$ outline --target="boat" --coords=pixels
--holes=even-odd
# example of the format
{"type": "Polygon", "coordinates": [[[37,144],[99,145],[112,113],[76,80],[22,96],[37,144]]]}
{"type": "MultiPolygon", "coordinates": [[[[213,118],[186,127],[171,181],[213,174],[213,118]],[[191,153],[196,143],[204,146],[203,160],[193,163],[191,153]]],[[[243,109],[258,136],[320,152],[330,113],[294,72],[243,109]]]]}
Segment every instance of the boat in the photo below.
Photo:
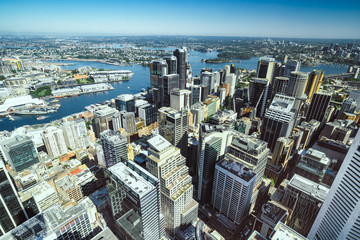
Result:
{"type": "Polygon", "coordinates": [[[14,121],[14,118],[10,115],[8,115],[8,117],[10,121],[14,121]]]}
{"type": "Polygon", "coordinates": [[[61,96],[56,96],[57,99],[61,99],[63,97],[61,96]]]}
{"type": "Polygon", "coordinates": [[[58,103],[60,101],[57,99],[53,100],[52,99],[51,103],[58,103]]]}
{"type": "Polygon", "coordinates": [[[36,118],[38,119],[36,120],[42,120],[48,117],[46,116],[40,116],[36,118]]]}

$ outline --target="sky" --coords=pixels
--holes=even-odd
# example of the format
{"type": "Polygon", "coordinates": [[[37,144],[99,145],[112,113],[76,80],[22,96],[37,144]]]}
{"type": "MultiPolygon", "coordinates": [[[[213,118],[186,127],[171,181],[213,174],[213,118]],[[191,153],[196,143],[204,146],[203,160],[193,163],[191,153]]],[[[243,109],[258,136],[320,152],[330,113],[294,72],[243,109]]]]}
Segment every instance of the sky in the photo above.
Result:
{"type": "Polygon", "coordinates": [[[243,1],[229,0],[218,1],[212,0],[187,0],[183,1],[169,0],[165,1],[161,0],[104,0],[100,1],[54,0],[41,1],[37,0],[0,0],[0,33],[58,33],[86,35],[186,35],[217,36],[269,37],[324,38],[360,39],[360,0],[327,1],[321,0],[252,0],[243,1]]]}

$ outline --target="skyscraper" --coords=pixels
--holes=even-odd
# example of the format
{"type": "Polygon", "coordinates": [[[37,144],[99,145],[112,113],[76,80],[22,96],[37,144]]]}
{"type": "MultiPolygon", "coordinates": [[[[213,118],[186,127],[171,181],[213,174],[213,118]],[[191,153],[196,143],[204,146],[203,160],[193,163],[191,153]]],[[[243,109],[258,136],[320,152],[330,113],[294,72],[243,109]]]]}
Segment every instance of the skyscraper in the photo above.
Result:
{"type": "Polygon", "coordinates": [[[16,136],[8,140],[6,140],[1,143],[3,150],[5,159],[9,162],[13,170],[20,172],[39,162],[37,152],[32,141],[29,137],[16,136]]]}
{"type": "Polygon", "coordinates": [[[174,55],[177,59],[177,72],[179,75],[179,88],[182,89],[186,88],[186,76],[188,60],[188,55],[186,47],[181,49],[177,49],[174,51],[174,55]]]}
{"type": "Polygon", "coordinates": [[[94,112],[94,118],[95,122],[94,127],[95,136],[98,138],[100,138],[100,133],[105,130],[109,129],[114,130],[114,126],[113,122],[114,118],[114,115],[117,115],[118,111],[115,109],[110,107],[106,107],[106,108],[101,109],[94,112]]]}
{"type": "Polygon", "coordinates": [[[300,69],[301,63],[298,61],[287,61],[285,65],[284,73],[283,75],[284,77],[288,77],[289,79],[291,72],[296,72],[300,71],[300,69]]]}
{"type": "Polygon", "coordinates": [[[150,74],[151,88],[159,88],[160,83],[159,79],[168,72],[167,67],[167,63],[165,60],[161,60],[159,61],[155,61],[151,62],[150,67],[150,74]]]}
{"type": "Polygon", "coordinates": [[[148,126],[157,121],[157,110],[155,106],[156,105],[146,104],[141,106],[140,105],[138,112],[139,110],[139,117],[143,120],[145,121],[145,125],[148,126]]]}
{"type": "Polygon", "coordinates": [[[243,164],[226,158],[216,164],[215,169],[214,179],[211,203],[213,207],[231,221],[239,225],[249,213],[251,199],[255,183],[255,174],[243,164]]]}
{"type": "Polygon", "coordinates": [[[286,93],[286,89],[289,81],[289,78],[287,77],[275,77],[274,82],[272,87],[272,91],[271,98],[273,98],[277,93],[281,94],[285,94],[286,93]]]}
{"type": "Polygon", "coordinates": [[[52,126],[46,128],[42,134],[42,137],[44,141],[48,154],[53,158],[59,157],[60,156],[68,152],[68,151],[62,130],[56,127],[52,126]]]}
{"type": "Polygon", "coordinates": [[[257,78],[266,78],[271,84],[273,77],[274,79],[274,72],[276,67],[276,63],[274,58],[266,57],[261,57],[258,62],[257,70],[256,75],[257,78]]]}
{"type": "Polygon", "coordinates": [[[174,146],[161,136],[158,135],[148,140],[150,146],[149,153],[150,151],[149,159],[146,164],[147,170],[160,180],[161,202],[161,211],[165,218],[165,228],[171,235],[175,235],[178,230],[186,228],[189,225],[195,222],[197,218],[198,204],[193,198],[193,190],[192,179],[188,173],[188,168],[185,164],[186,162],[185,158],[180,153],[180,149],[174,146]]]}
{"type": "Polygon", "coordinates": [[[325,71],[313,70],[314,71],[310,73],[308,81],[306,86],[305,93],[308,97],[308,100],[306,101],[310,102],[312,100],[313,94],[318,92],[323,80],[324,72],[325,71]]]}
{"type": "Polygon", "coordinates": [[[28,217],[23,206],[21,201],[18,196],[15,186],[14,186],[10,177],[2,161],[0,159],[0,219],[0,236],[4,234],[19,225],[25,221],[28,217]]]}
{"type": "Polygon", "coordinates": [[[135,112],[135,100],[133,95],[131,94],[124,94],[117,96],[115,99],[115,103],[116,109],[120,111],[135,112]]]}
{"type": "Polygon", "coordinates": [[[177,89],[173,89],[171,93],[170,94],[170,107],[172,108],[181,111],[179,110],[189,109],[191,106],[191,100],[192,96],[191,95],[191,91],[186,89],[181,89],[183,90],[177,89]]]}
{"type": "Polygon", "coordinates": [[[107,184],[108,194],[113,217],[119,234],[123,239],[133,239],[156,240],[161,239],[164,234],[164,225],[163,216],[161,215],[160,194],[158,186],[160,181],[140,167],[136,167],[133,162],[132,169],[121,162],[109,167],[106,173],[109,177],[107,184]]]}
{"type": "Polygon", "coordinates": [[[316,121],[322,122],[327,119],[325,115],[326,113],[331,100],[331,96],[330,94],[322,93],[314,93],[306,116],[306,121],[308,122],[313,119],[318,120],[316,121]]]}
{"type": "Polygon", "coordinates": [[[329,191],[328,187],[321,185],[301,176],[295,174],[286,187],[284,193],[282,200],[283,204],[292,210],[291,216],[287,225],[294,229],[296,231],[305,236],[307,235],[327,195],[329,191]]]}
{"type": "Polygon", "coordinates": [[[312,240],[326,240],[349,239],[360,239],[359,227],[360,225],[360,200],[360,189],[359,185],[360,179],[360,172],[359,168],[360,164],[360,132],[359,130],[347,154],[324,202],[308,236],[312,240]]]}
{"type": "Polygon", "coordinates": [[[254,78],[250,80],[249,90],[249,97],[250,105],[253,106],[256,112],[256,116],[264,117],[266,105],[268,98],[269,90],[269,80],[264,78],[254,78]]]}
{"type": "Polygon", "coordinates": [[[167,74],[162,77],[160,81],[161,81],[160,86],[159,86],[161,90],[162,95],[162,106],[170,107],[170,95],[173,90],[177,88],[179,88],[179,75],[177,74],[167,74]]]}
{"type": "Polygon", "coordinates": [[[168,70],[167,74],[177,74],[177,58],[174,56],[165,56],[164,59],[167,62],[168,70]]]}
{"type": "Polygon", "coordinates": [[[256,174],[255,183],[255,188],[261,182],[265,171],[267,159],[270,152],[267,146],[266,142],[258,139],[256,137],[247,135],[241,133],[234,137],[229,149],[228,157],[232,159],[242,163],[248,168],[256,174]]]}
{"type": "Polygon", "coordinates": [[[308,78],[308,74],[307,73],[297,72],[291,72],[290,77],[287,88],[286,93],[288,95],[294,97],[301,97],[304,93],[308,78]]]}
{"type": "Polygon", "coordinates": [[[295,98],[283,95],[276,94],[263,120],[261,130],[261,134],[260,139],[267,142],[272,153],[275,146],[276,140],[280,137],[289,137],[291,134],[295,123],[295,119],[296,115],[294,108],[295,98]]]}
{"type": "Polygon", "coordinates": [[[117,133],[111,130],[106,130],[101,133],[101,138],[104,155],[106,167],[110,167],[120,162],[126,162],[127,160],[127,143],[126,139],[117,133]]]}
{"type": "Polygon", "coordinates": [[[131,134],[136,132],[135,115],[133,112],[124,112],[122,115],[122,125],[126,132],[131,134]]]}
{"type": "Polygon", "coordinates": [[[168,141],[172,144],[177,147],[181,149],[181,154],[185,157],[187,156],[188,138],[188,113],[186,110],[178,111],[169,107],[164,107],[158,110],[158,115],[159,131],[160,135],[164,137],[168,141]]]}

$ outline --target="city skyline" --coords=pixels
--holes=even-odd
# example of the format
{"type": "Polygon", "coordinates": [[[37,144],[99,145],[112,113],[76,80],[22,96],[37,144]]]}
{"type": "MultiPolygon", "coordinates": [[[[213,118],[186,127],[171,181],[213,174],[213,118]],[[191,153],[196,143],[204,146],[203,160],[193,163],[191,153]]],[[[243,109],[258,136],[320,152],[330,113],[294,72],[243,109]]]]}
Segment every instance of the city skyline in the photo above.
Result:
{"type": "Polygon", "coordinates": [[[325,38],[356,39],[360,38],[360,31],[355,31],[357,20],[360,15],[360,2],[349,1],[341,5],[334,1],[325,1],[290,3],[282,0],[269,3],[265,1],[258,1],[254,4],[250,1],[227,1],[219,3],[214,1],[198,1],[194,2],[186,1],[167,2],[159,1],[152,3],[144,1],[128,2],[107,1],[100,4],[93,1],[78,1],[74,3],[67,1],[49,3],[43,1],[27,2],[23,0],[15,2],[4,2],[0,4],[0,19],[3,23],[0,32],[5,33],[41,33],[91,35],[156,35],[223,36],[260,37],[309,38],[325,38]]]}

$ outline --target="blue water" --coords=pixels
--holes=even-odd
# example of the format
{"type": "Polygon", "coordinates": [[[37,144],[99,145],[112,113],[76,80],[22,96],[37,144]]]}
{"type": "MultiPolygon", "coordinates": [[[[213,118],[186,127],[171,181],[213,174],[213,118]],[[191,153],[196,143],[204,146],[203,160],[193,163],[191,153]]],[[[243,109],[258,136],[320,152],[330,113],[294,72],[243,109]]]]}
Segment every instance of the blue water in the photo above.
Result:
{"type": "MultiPolygon", "coordinates": [[[[15,121],[9,121],[7,118],[1,119],[0,126],[0,130],[6,130],[11,131],[18,127],[25,125],[29,125],[50,122],[71,114],[83,111],[85,106],[96,103],[112,99],[121,94],[128,93],[132,94],[137,93],[143,88],[149,87],[150,83],[150,68],[139,65],[127,66],[118,66],[97,62],[67,61],[53,61],[56,62],[72,63],[74,65],[62,66],[63,69],[72,70],[80,67],[87,66],[95,68],[126,70],[131,70],[135,75],[128,81],[112,84],[115,89],[111,91],[87,94],[73,97],[60,99],[61,107],[57,112],[48,114],[46,119],[38,121],[35,116],[14,116],[15,121]]],[[[205,53],[194,51],[190,51],[189,56],[189,60],[194,76],[199,74],[202,68],[212,68],[215,70],[223,69],[225,65],[229,65],[230,63],[209,64],[207,63],[201,62],[201,59],[216,58],[218,52],[214,51],[205,53]]],[[[325,74],[329,74],[346,72],[348,67],[343,65],[323,64],[316,67],[302,67],[300,71],[309,72],[313,70],[313,69],[324,70],[325,74]]],[[[248,60],[241,60],[241,63],[234,63],[236,67],[238,67],[250,70],[256,69],[259,57],[254,57],[248,60]]],[[[172,51],[175,49],[165,48],[156,48],[168,51],[172,51]]]]}

